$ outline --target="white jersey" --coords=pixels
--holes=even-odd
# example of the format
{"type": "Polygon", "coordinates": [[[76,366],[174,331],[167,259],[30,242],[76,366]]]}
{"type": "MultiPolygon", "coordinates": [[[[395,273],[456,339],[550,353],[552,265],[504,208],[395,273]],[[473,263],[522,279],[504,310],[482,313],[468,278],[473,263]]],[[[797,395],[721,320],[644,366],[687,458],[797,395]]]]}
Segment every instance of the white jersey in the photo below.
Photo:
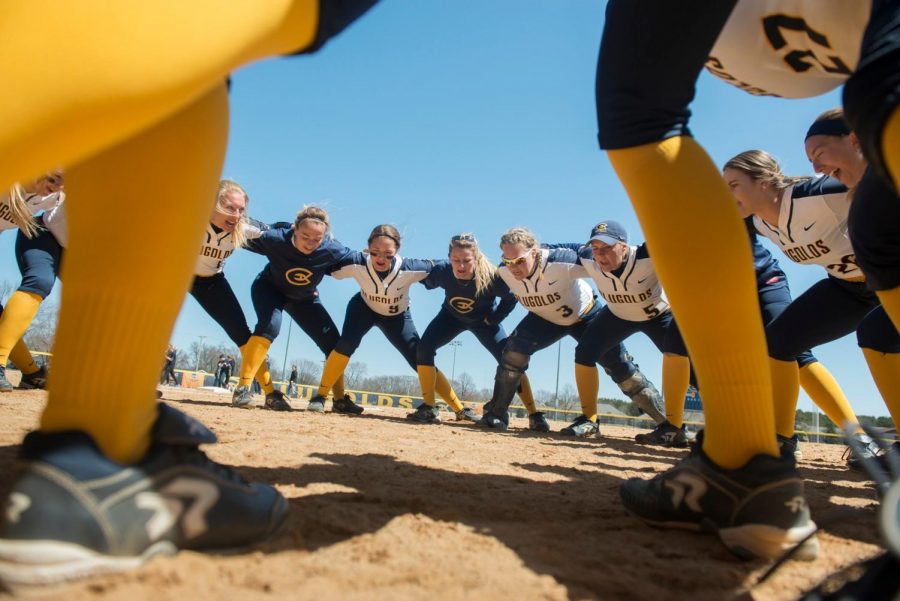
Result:
{"type": "MultiPolygon", "coordinates": [[[[208,223],[198,258],[195,268],[195,276],[209,277],[222,272],[227,258],[233,254],[235,247],[232,232],[225,232],[217,229],[212,223],[208,223]]],[[[242,223],[237,227],[242,227],[248,240],[257,238],[268,229],[267,225],[252,219],[247,219],[246,223],[242,223]]]]}
{"type": "Polygon", "coordinates": [[[427,277],[435,265],[433,261],[410,259],[404,259],[398,255],[394,257],[390,270],[385,274],[379,274],[372,265],[370,256],[359,252],[353,252],[331,275],[337,279],[354,278],[360,287],[360,295],[368,307],[377,314],[384,316],[394,316],[401,315],[410,307],[409,290],[412,284],[422,281],[427,277]]]}
{"type": "Polygon", "coordinates": [[[601,296],[612,313],[620,319],[637,322],[650,320],[670,310],[670,308],[645,244],[639,247],[631,245],[628,257],[616,274],[612,272],[604,272],[588,253],[579,253],[581,263],[595,283],[601,296]]]}
{"type": "Polygon", "coordinates": [[[54,237],[62,248],[67,248],[68,240],[68,231],[65,200],[65,194],[60,192],[59,201],[53,207],[45,211],[42,218],[43,225],[54,237]]]}
{"type": "MultiPolygon", "coordinates": [[[[33,216],[42,211],[52,209],[60,200],[62,193],[58,192],[45,196],[41,196],[37,194],[30,194],[26,192],[24,196],[26,207],[33,216]]],[[[10,199],[9,195],[3,195],[0,199],[0,232],[18,227],[13,219],[9,203],[10,199]]]]}
{"type": "Polygon", "coordinates": [[[832,179],[826,177],[802,182],[788,188],[784,192],[779,215],[779,223],[775,226],[754,215],[753,222],[757,231],[768,238],[780,248],[788,258],[797,263],[821,265],[833,276],[840,279],[858,281],[864,276],[856,263],[855,256],[847,232],[847,219],[850,203],[845,187],[832,179]]]}
{"type": "Polygon", "coordinates": [[[835,88],[843,83],[855,69],[859,60],[862,38],[871,13],[871,0],[739,0],[711,51],[706,67],[712,74],[752,94],[796,98],[816,96],[835,88]]]}
{"type": "Polygon", "coordinates": [[[550,322],[558,325],[567,326],[578,323],[583,315],[589,311],[596,301],[591,287],[582,278],[586,278],[588,273],[580,263],[576,252],[569,249],[558,248],[550,250],[540,249],[540,264],[533,274],[522,280],[517,280],[506,266],[500,266],[497,271],[518,301],[524,308],[550,322]]]}

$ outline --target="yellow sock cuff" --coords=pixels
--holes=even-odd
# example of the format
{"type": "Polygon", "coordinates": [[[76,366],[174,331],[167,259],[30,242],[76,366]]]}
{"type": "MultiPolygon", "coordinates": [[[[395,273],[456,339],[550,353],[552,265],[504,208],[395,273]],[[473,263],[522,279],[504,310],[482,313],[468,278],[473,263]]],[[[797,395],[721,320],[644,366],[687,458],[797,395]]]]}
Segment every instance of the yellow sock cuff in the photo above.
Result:
{"type": "Polygon", "coordinates": [[[251,336],[247,343],[239,349],[241,351],[242,361],[239,373],[239,386],[249,386],[256,375],[264,365],[265,358],[271,345],[271,341],[263,337],[257,336],[251,336]]]}
{"type": "Polygon", "coordinates": [[[880,393],[895,424],[900,424],[900,354],[894,353],[884,353],[866,348],[862,350],[872,376],[880,393]]]}
{"type": "Polygon", "coordinates": [[[43,300],[41,296],[30,292],[16,291],[10,297],[0,317],[0,364],[5,365],[9,359],[13,347],[20,341],[31,324],[43,300]]]}
{"type": "Polygon", "coordinates": [[[334,385],[343,374],[346,367],[349,362],[350,357],[342,354],[336,351],[332,351],[329,355],[324,366],[319,388],[317,394],[324,397],[331,391],[334,385]]]}
{"type": "Polygon", "coordinates": [[[799,371],[796,361],[783,361],[770,358],[770,366],[772,382],[775,420],[775,430],[779,435],[787,437],[793,436],[795,429],[796,412],[799,393],[799,371]]]}
{"type": "Polygon", "coordinates": [[[455,413],[463,409],[463,407],[451,385],[442,372],[435,370],[435,389],[437,393],[451,408],[455,413]]]}
{"type": "Polygon", "coordinates": [[[685,356],[666,353],[663,355],[662,368],[663,379],[662,384],[666,418],[673,425],[679,428],[684,424],[685,401],[688,388],[690,384],[690,359],[685,356]]]}
{"type": "Polygon", "coordinates": [[[436,369],[434,366],[422,365],[417,365],[417,372],[424,404],[434,407],[435,401],[436,369]]]}
{"type": "Polygon", "coordinates": [[[597,418],[597,399],[599,391],[599,377],[597,368],[594,366],[584,366],[575,362],[575,378],[583,415],[592,421],[596,422],[597,418]]]}
{"type": "Polygon", "coordinates": [[[832,374],[820,362],[814,362],[799,368],[799,384],[817,406],[836,424],[841,427],[848,423],[858,425],[858,419],[842,389],[832,374]]]}
{"type": "Polygon", "coordinates": [[[338,399],[343,398],[346,394],[345,385],[345,381],[343,373],[338,377],[336,382],[332,386],[333,398],[338,399]]]}
{"type": "Polygon", "coordinates": [[[536,404],[527,374],[523,374],[520,380],[518,395],[529,415],[533,414],[537,412],[536,404]]]}
{"type": "Polygon", "coordinates": [[[23,374],[28,375],[36,373],[39,369],[32,356],[24,340],[20,339],[13,347],[9,354],[9,358],[23,374]]]}
{"type": "Polygon", "coordinates": [[[255,375],[256,380],[259,382],[263,394],[268,395],[275,391],[272,381],[271,374],[264,359],[255,375]]]}
{"type": "Polygon", "coordinates": [[[900,331],[900,287],[887,290],[881,290],[876,293],[883,307],[898,331],[900,331]]]}

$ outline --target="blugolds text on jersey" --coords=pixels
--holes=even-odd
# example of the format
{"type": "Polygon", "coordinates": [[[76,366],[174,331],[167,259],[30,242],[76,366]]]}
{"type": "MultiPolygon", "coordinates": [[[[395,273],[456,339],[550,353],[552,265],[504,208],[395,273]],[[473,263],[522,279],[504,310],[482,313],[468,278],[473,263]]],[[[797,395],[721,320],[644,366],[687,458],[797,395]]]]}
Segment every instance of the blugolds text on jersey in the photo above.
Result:
{"type": "Polygon", "coordinates": [[[361,294],[368,300],[375,303],[388,304],[388,305],[400,303],[403,298],[402,296],[393,297],[389,297],[380,295],[371,294],[361,290],[361,294]]]}
{"type": "Polygon", "coordinates": [[[532,295],[526,296],[515,295],[516,299],[525,307],[539,307],[552,305],[555,302],[561,300],[561,295],[557,292],[545,295],[533,296],[532,295]]]}
{"type": "Polygon", "coordinates": [[[201,250],[201,256],[209,257],[220,260],[224,260],[228,258],[233,252],[233,250],[223,250],[215,247],[209,246],[204,245],[201,250]]]}
{"type": "Polygon", "coordinates": [[[639,303],[651,298],[653,295],[652,289],[649,289],[644,292],[637,294],[607,294],[600,291],[601,295],[607,303],[639,303]]]}
{"type": "Polygon", "coordinates": [[[821,239],[813,243],[788,248],[784,248],[784,253],[793,261],[798,262],[809,261],[831,252],[831,250],[821,239]]]}

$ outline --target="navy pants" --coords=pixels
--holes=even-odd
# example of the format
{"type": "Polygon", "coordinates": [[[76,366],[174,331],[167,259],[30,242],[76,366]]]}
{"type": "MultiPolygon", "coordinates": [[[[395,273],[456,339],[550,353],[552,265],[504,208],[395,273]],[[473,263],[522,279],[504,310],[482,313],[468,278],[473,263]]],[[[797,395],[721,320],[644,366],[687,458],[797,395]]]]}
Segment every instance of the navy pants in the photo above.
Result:
{"type": "Polygon", "coordinates": [[[439,348],[443,347],[464,331],[470,331],[490,354],[499,362],[508,337],[501,324],[489,325],[483,322],[465,322],[457,318],[443,306],[440,311],[427,327],[422,336],[417,348],[416,359],[418,365],[434,366],[436,353],[439,348]]]}
{"type": "Polygon", "coordinates": [[[17,290],[36,294],[43,299],[50,294],[61,269],[63,249],[51,232],[41,227],[33,238],[29,239],[19,230],[16,238],[15,249],[16,258],[19,270],[22,276],[22,282],[17,290]]]}
{"type": "Polygon", "coordinates": [[[401,354],[414,371],[416,368],[416,351],[419,341],[419,337],[410,312],[408,308],[401,315],[384,316],[377,313],[368,307],[360,295],[356,294],[352,297],[347,306],[343,330],[334,350],[348,357],[352,355],[359,346],[366,333],[373,327],[380,329],[388,340],[401,354]]]}
{"type": "Polygon", "coordinates": [[[650,320],[638,321],[631,321],[620,318],[613,314],[609,307],[605,306],[599,312],[598,316],[591,321],[576,348],[576,357],[580,357],[586,360],[577,362],[590,366],[607,352],[633,334],[641,332],[648,336],[659,350],[663,350],[667,331],[673,319],[670,310],[650,320]],[[591,359],[590,363],[585,362],[591,359]]]}
{"type": "Polygon", "coordinates": [[[219,324],[237,347],[245,346],[250,337],[250,331],[244,313],[232,288],[222,272],[208,277],[196,276],[190,290],[190,294],[215,322],[219,324]]]}

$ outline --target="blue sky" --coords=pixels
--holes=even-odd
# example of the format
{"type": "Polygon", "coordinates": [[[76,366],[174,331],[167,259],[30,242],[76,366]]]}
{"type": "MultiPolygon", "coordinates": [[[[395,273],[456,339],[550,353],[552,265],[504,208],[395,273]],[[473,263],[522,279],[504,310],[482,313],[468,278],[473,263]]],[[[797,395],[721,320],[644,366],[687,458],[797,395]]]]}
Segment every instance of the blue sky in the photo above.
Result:
{"type": "MultiPolygon", "coordinates": [[[[263,221],[290,220],[304,203],[320,204],[330,212],[336,238],[352,248],[362,248],[372,227],[383,222],[396,224],[404,236],[402,255],[424,258],[445,258],[448,238],[459,231],[473,231],[490,258],[499,259],[498,238],[509,226],[528,226],[546,242],[585,241],[592,225],[605,218],[624,222],[635,241],[643,241],[634,213],[605,156],[597,148],[594,103],[594,73],[605,3],[597,0],[479,0],[386,0],[314,56],[271,59],[244,68],[233,75],[230,145],[223,175],[243,183],[251,197],[250,214],[263,221]]],[[[691,129],[718,165],[746,148],[764,148],[780,158],[787,174],[810,174],[802,143],[806,127],[819,112],[841,104],[838,91],[815,99],[787,101],[752,97],[704,74],[699,82],[691,129]]],[[[860,414],[887,414],[852,335],[814,351],[838,379],[860,414]]],[[[188,297],[171,338],[181,348],[206,335],[206,343],[226,343],[225,333],[188,297]]],[[[369,373],[413,373],[375,329],[352,358],[367,363],[369,373]]],[[[226,273],[242,302],[252,329],[255,319],[249,295],[250,283],[264,265],[262,257],[239,251],[227,262],[226,273]]],[[[455,373],[468,372],[480,387],[491,386],[494,362],[469,333],[461,335],[455,373]]],[[[321,287],[322,301],[340,326],[348,299],[358,290],[353,280],[336,282],[328,278],[321,287]]],[[[556,346],[535,355],[529,373],[535,389],[554,390],[557,367],[556,346]]],[[[412,312],[421,333],[438,310],[443,294],[418,287],[412,292],[412,312]]],[[[640,334],[626,344],[650,378],[660,384],[660,355],[640,334]]],[[[823,269],[796,265],[781,259],[795,295],[825,275],[823,269]]],[[[317,348],[295,326],[288,356],[321,360],[317,348]]],[[[19,281],[12,254],[14,235],[0,236],[0,251],[11,257],[0,266],[0,279],[19,281]]],[[[574,342],[567,338],[561,348],[560,386],[574,382],[572,362],[574,342]]],[[[287,335],[287,321],[270,354],[280,367],[287,335]]],[[[438,353],[437,364],[449,374],[454,350],[447,346],[438,353]]],[[[601,396],[623,397],[609,379],[601,379],[601,396]]],[[[504,324],[510,332],[525,313],[517,308],[504,324]]],[[[703,257],[685,257],[703,270],[703,257]]],[[[803,394],[801,408],[812,406],[803,394]]]]}

